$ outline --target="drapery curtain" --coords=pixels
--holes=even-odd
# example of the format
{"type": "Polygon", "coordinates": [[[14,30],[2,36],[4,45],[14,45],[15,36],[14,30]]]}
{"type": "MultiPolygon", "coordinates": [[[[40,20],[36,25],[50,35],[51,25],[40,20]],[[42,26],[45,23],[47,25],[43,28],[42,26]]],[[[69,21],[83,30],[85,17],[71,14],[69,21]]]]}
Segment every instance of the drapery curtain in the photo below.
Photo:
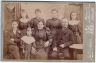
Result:
{"type": "Polygon", "coordinates": [[[21,3],[15,3],[15,20],[19,18],[20,16],[21,7],[21,3]]]}
{"type": "Polygon", "coordinates": [[[4,17],[3,15],[4,20],[3,18],[4,22],[4,30],[3,28],[4,32],[3,30],[4,34],[3,36],[4,40],[4,41],[3,45],[4,43],[3,48],[3,53],[4,51],[2,58],[3,56],[5,60],[6,58],[8,58],[6,59],[11,58],[10,54],[8,54],[8,44],[7,46],[8,38],[8,31],[11,27],[12,20],[15,20],[20,17],[21,3],[17,3],[16,1],[16,3],[10,2],[6,2],[4,3],[3,4],[4,8],[3,9],[4,17]]]}

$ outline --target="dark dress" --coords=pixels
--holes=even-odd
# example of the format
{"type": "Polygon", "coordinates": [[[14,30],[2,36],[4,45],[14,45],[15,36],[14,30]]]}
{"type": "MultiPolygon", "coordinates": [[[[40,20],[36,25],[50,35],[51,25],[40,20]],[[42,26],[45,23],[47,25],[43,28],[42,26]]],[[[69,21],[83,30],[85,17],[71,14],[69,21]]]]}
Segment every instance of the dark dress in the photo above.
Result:
{"type": "Polygon", "coordinates": [[[83,38],[82,31],[83,33],[81,25],[79,22],[77,25],[73,25],[69,24],[69,29],[73,31],[75,39],[75,43],[78,44],[83,44],[82,36],[83,38]],[[77,34],[77,35],[76,36],[76,34],[77,34]]]}
{"type": "Polygon", "coordinates": [[[26,30],[29,25],[30,27],[29,23],[29,19],[28,18],[28,22],[24,22],[20,21],[20,18],[18,21],[19,24],[18,27],[21,31],[22,32],[21,36],[22,36],[26,35],[26,30]]]}
{"type": "Polygon", "coordinates": [[[34,55],[35,55],[35,59],[48,59],[48,55],[49,47],[44,47],[45,42],[49,41],[49,46],[52,41],[52,37],[49,29],[44,29],[46,28],[40,30],[38,29],[34,29],[33,34],[34,37],[36,42],[35,41],[35,46],[34,46],[36,49],[36,51],[34,55]]]}
{"type": "Polygon", "coordinates": [[[19,21],[19,28],[20,30],[27,29],[29,23],[27,21],[26,23],[19,21]]]}
{"type": "Polygon", "coordinates": [[[52,34],[53,37],[54,35],[58,29],[62,28],[60,19],[54,18],[50,19],[49,18],[46,22],[46,27],[47,27],[51,30],[52,34]]]}
{"type": "MultiPolygon", "coordinates": [[[[49,18],[46,22],[46,27],[50,29],[52,34],[52,38],[54,38],[54,36],[57,30],[61,28],[62,28],[60,19],[54,18],[50,19],[49,18]]],[[[50,46],[49,56],[48,54],[49,58],[50,59],[51,59],[50,56],[53,50],[53,44],[54,46],[53,41],[51,45],[50,46]]]]}
{"type": "Polygon", "coordinates": [[[45,23],[45,20],[41,18],[35,18],[37,17],[33,18],[32,18],[30,22],[31,29],[32,28],[37,28],[37,25],[39,21],[43,21],[41,22],[45,23]]]}

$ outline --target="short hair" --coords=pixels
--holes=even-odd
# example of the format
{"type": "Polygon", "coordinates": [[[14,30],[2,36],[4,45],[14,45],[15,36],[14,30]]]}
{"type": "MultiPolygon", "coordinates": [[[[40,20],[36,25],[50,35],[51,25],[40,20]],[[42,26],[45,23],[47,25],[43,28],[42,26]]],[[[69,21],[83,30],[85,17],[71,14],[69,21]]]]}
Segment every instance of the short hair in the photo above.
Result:
{"type": "Polygon", "coordinates": [[[41,14],[41,10],[40,9],[36,9],[35,12],[36,14],[36,12],[40,12],[41,14]]]}
{"type": "Polygon", "coordinates": [[[54,11],[56,11],[58,14],[58,10],[56,9],[52,9],[51,13],[54,11]]]}
{"type": "Polygon", "coordinates": [[[16,20],[12,20],[12,23],[16,22],[18,25],[18,21],[16,20]]]}

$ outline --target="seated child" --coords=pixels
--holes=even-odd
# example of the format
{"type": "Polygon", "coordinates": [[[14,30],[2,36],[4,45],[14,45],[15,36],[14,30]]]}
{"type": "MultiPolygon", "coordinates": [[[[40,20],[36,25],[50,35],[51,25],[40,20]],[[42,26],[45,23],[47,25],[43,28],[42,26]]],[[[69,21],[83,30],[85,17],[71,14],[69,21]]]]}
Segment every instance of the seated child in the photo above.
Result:
{"type": "Polygon", "coordinates": [[[23,52],[25,56],[25,59],[30,59],[30,56],[32,48],[33,43],[35,43],[35,40],[33,36],[32,38],[32,30],[29,26],[27,29],[27,33],[26,34],[28,35],[23,36],[21,39],[21,43],[23,48],[23,52]]]}

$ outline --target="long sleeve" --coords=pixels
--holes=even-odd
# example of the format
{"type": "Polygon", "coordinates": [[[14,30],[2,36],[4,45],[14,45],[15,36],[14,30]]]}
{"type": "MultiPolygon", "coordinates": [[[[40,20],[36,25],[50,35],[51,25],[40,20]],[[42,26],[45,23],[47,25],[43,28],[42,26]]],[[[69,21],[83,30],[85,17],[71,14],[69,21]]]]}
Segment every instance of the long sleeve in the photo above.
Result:
{"type": "Polygon", "coordinates": [[[32,47],[36,48],[36,45],[34,41],[32,44],[32,47]]]}
{"type": "Polygon", "coordinates": [[[43,22],[46,27],[45,21],[46,20],[42,19],[43,22]]]}
{"type": "Polygon", "coordinates": [[[20,38],[16,38],[15,40],[14,38],[14,42],[18,43],[19,41],[20,43],[20,38]]]}
{"type": "Polygon", "coordinates": [[[69,40],[69,42],[65,42],[64,45],[65,43],[65,47],[68,47],[74,43],[74,36],[72,31],[70,31],[69,40]]]}
{"type": "Polygon", "coordinates": [[[77,40],[79,43],[83,43],[83,29],[82,31],[83,27],[81,26],[81,22],[79,22],[78,27],[79,37],[78,35],[77,40]]]}
{"type": "Polygon", "coordinates": [[[82,31],[83,33],[81,23],[81,21],[78,25],[78,30],[80,35],[82,35],[82,31]]]}
{"type": "Polygon", "coordinates": [[[8,33],[8,44],[7,42],[8,45],[13,44],[17,44],[9,39],[11,39],[11,34],[9,30],[8,33]]]}
{"type": "Polygon", "coordinates": [[[20,42],[21,48],[22,48],[26,47],[24,45],[24,41],[22,39],[20,42]]]}
{"type": "Polygon", "coordinates": [[[31,27],[31,23],[30,25],[31,19],[29,19],[28,23],[28,27],[31,27]]]}
{"type": "Polygon", "coordinates": [[[49,27],[49,20],[50,22],[49,18],[46,22],[46,27],[50,28],[49,27]]]}
{"type": "Polygon", "coordinates": [[[52,39],[53,41],[51,31],[49,28],[46,28],[46,33],[48,38],[49,44],[50,46],[52,43],[52,39]]]}
{"type": "Polygon", "coordinates": [[[61,29],[62,28],[61,21],[59,18],[58,29],[61,29]]]}
{"type": "Polygon", "coordinates": [[[17,33],[16,37],[17,36],[14,40],[15,43],[19,43],[21,38],[21,32],[19,33],[18,31],[17,33]]]}
{"type": "Polygon", "coordinates": [[[30,20],[30,24],[31,28],[34,28],[34,18],[30,20]]]}

